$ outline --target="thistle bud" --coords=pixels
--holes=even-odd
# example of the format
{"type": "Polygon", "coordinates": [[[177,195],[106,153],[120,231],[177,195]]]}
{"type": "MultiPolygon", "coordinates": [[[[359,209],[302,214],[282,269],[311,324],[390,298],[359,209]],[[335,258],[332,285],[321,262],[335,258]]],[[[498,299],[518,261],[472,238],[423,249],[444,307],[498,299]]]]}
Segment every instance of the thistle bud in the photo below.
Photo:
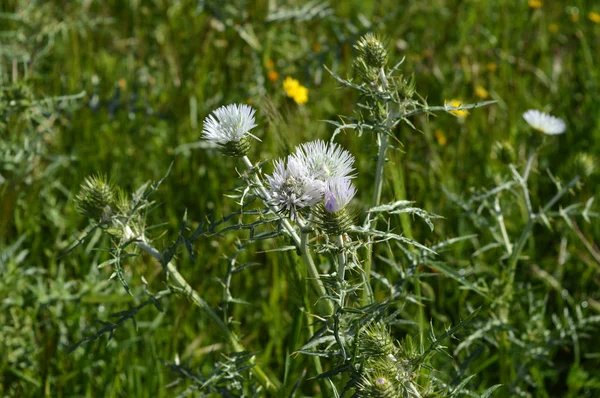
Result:
{"type": "Polygon", "coordinates": [[[379,76],[379,69],[373,67],[368,65],[363,58],[359,58],[354,61],[353,66],[356,72],[361,79],[366,83],[373,83],[377,81],[379,76]]]}
{"type": "Polygon", "coordinates": [[[357,396],[367,398],[393,398],[401,396],[401,393],[395,385],[394,380],[395,375],[391,372],[395,370],[390,368],[390,372],[383,372],[379,371],[371,373],[364,373],[361,377],[358,387],[357,396]]]}
{"type": "Polygon", "coordinates": [[[387,328],[385,325],[378,323],[373,323],[361,331],[359,342],[359,352],[366,357],[375,359],[378,358],[393,358],[396,353],[397,349],[387,328]]]}
{"type": "Polygon", "coordinates": [[[405,78],[402,76],[392,81],[392,84],[399,97],[402,99],[410,99],[415,95],[416,91],[416,81],[413,73],[409,78],[405,78]]]}
{"type": "Polygon", "coordinates": [[[593,156],[587,153],[578,153],[573,160],[573,167],[577,174],[582,177],[588,177],[595,173],[596,169],[596,165],[597,159],[593,156]]]}
{"type": "Polygon", "coordinates": [[[492,148],[492,158],[497,160],[505,164],[509,164],[513,163],[515,158],[515,154],[513,146],[507,141],[503,142],[496,141],[492,148]]]}
{"type": "Polygon", "coordinates": [[[366,65],[378,70],[387,64],[387,50],[381,40],[371,33],[368,33],[361,38],[355,45],[354,47],[358,53],[358,57],[363,59],[366,65]]]}
{"type": "Polygon", "coordinates": [[[107,181],[105,176],[101,175],[86,177],[79,193],[76,197],[78,211],[90,218],[97,219],[111,212],[110,206],[114,203],[114,187],[107,181]]]}

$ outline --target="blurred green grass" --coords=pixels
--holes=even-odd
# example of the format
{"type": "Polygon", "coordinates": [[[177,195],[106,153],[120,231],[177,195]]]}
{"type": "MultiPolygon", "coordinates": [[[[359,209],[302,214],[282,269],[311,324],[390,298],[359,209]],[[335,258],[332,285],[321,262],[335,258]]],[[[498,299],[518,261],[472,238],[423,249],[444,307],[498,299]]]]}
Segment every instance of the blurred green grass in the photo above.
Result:
{"type": "MultiPolygon", "coordinates": [[[[6,247],[22,236],[28,253],[22,267],[41,271],[19,277],[23,269],[3,270],[2,295],[22,299],[20,307],[3,304],[6,320],[23,333],[15,337],[6,333],[0,370],[1,393],[16,396],[118,396],[171,396],[174,392],[164,387],[176,378],[157,359],[172,360],[176,355],[196,366],[204,356],[222,347],[209,322],[183,298],[165,301],[165,312],[145,311],[138,325],[119,330],[110,344],[101,339],[67,355],[67,347],[87,336],[94,322],[133,303],[117,283],[104,283],[111,271],[96,268],[106,255],[84,247],[59,260],[59,256],[85,226],[83,217],[77,214],[73,200],[83,179],[91,173],[104,172],[125,189],[133,190],[147,180],[159,180],[173,162],[173,169],[155,197],[159,205],[149,216],[148,224],[165,224],[154,230],[158,248],[173,243],[185,210],[194,224],[210,214],[224,215],[236,208],[223,194],[236,185],[235,162],[210,151],[185,147],[199,140],[203,118],[218,105],[236,102],[253,103],[259,110],[259,134],[263,142],[252,150],[252,159],[270,159],[285,155],[293,145],[317,138],[328,139],[334,129],[322,121],[336,119],[338,114],[352,115],[356,98],[324,72],[323,64],[342,76],[351,75],[352,45],[361,34],[372,31],[388,38],[392,62],[405,59],[400,72],[415,75],[419,92],[433,105],[455,98],[467,102],[477,102],[476,87],[483,87],[499,104],[474,111],[463,121],[448,114],[413,120],[422,134],[403,127],[397,131],[396,149],[390,152],[383,197],[390,200],[404,195],[422,208],[445,217],[431,234],[419,221],[403,222],[404,231],[424,243],[471,232],[464,214],[443,195],[442,185],[453,192],[467,193],[472,186],[491,186],[499,166],[489,159],[494,141],[520,142],[525,131],[521,113],[530,108],[544,109],[567,120],[568,131],[549,148],[544,161],[559,175],[570,175],[568,160],[581,151],[598,154],[600,133],[600,26],[586,16],[600,8],[594,1],[549,1],[540,9],[530,9],[526,1],[370,1],[330,2],[330,13],[307,20],[300,18],[264,21],[272,1],[219,3],[190,1],[170,2],[45,2],[41,4],[9,0],[0,5],[0,11],[21,13],[28,7],[39,7],[38,28],[62,21],[66,27],[55,35],[49,51],[38,59],[28,78],[37,98],[87,92],[82,106],[56,121],[58,132],[48,144],[52,153],[71,156],[69,166],[60,168],[52,180],[1,187],[2,224],[0,246],[6,247]],[[301,108],[285,97],[280,83],[289,74],[309,88],[309,102],[301,108]],[[102,104],[97,111],[87,105],[96,89],[102,104]],[[268,60],[280,77],[275,81],[268,80],[268,60]],[[11,360],[13,347],[26,347],[27,353],[11,360]],[[110,110],[117,87],[122,107],[110,110]],[[444,146],[436,138],[436,132],[447,137],[444,146]],[[133,113],[126,105],[134,104],[142,109],[133,113]],[[68,281],[76,281],[76,286],[64,287],[68,281]]],[[[287,354],[299,347],[291,335],[302,296],[292,278],[293,254],[278,257],[260,253],[252,258],[263,265],[233,284],[237,296],[252,302],[252,307],[237,306],[233,314],[241,325],[246,346],[259,351],[258,360],[280,370],[287,354]]],[[[179,258],[180,268],[193,286],[215,306],[220,299],[220,287],[211,279],[222,275],[225,265],[221,259],[234,251],[233,236],[199,242],[197,262],[191,263],[185,254],[179,258]]],[[[338,140],[358,157],[359,199],[368,204],[376,151],[373,138],[346,132],[338,140]]],[[[441,324],[455,319],[466,295],[447,280],[431,283],[435,300],[427,304],[427,316],[441,324]]],[[[577,259],[561,281],[579,299],[598,298],[597,269],[577,259]]],[[[135,281],[143,274],[158,291],[161,268],[145,257],[131,265],[128,276],[135,281]]],[[[535,249],[542,263],[557,254],[556,236],[549,233],[535,249]]],[[[599,196],[597,177],[576,194],[581,197],[599,196]]],[[[1,80],[8,82],[11,63],[3,56],[1,80]]],[[[301,356],[292,361],[294,372],[311,363],[301,356]]],[[[598,237],[599,226],[585,225],[584,233],[598,237]]],[[[538,197],[547,197],[552,187],[539,184],[538,197]]],[[[482,386],[498,382],[493,374],[483,375],[482,386]]],[[[25,29],[17,22],[6,22],[6,30],[25,29]]]]}

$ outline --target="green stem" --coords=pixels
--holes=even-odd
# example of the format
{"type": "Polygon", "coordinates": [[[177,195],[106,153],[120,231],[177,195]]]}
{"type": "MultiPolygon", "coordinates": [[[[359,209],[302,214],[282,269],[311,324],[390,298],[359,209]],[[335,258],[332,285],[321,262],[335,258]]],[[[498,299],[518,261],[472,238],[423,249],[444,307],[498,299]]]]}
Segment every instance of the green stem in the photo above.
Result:
{"type": "MultiPolygon", "coordinates": [[[[282,217],[281,220],[283,227],[292,239],[300,252],[301,256],[307,267],[310,278],[313,280],[313,285],[320,298],[326,297],[327,292],[321,280],[310,251],[308,247],[308,235],[307,228],[301,224],[301,235],[299,236],[295,229],[287,219],[282,217]]],[[[279,214],[268,202],[270,196],[263,183],[254,172],[255,168],[246,155],[242,159],[244,163],[253,176],[253,181],[255,185],[255,189],[265,204],[273,214],[279,214]]],[[[327,302],[328,309],[331,313],[334,309],[329,300],[324,300],[327,302]]]]}
{"type": "Polygon", "coordinates": [[[501,232],[504,244],[509,255],[512,253],[512,245],[509,238],[504,221],[504,219],[500,205],[498,197],[496,197],[494,206],[496,214],[496,219],[499,225],[501,232]]]}
{"type": "Polygon", "coordinates": [[[339,251],[338,256],[338,266],[337,277],[338,287],[340,290],[340,294],[339,307],[343,307],[345,299],[344,284],[345,279],[346,257],[344,251],[343,253],[344,248],[344,244],[342,235],[338,235],[336,238],[336,243],[338,247],[339,251]]]}
{"type": "MultiPolygon", "coordinates": [[[[383,181],[384,168],[386,160],[386,154],[389,142],[388,136],[392,121],[390,118],[389,106],[386,105],[388,120],[387,122],[388,130],[379,132],[377,137],[379,146],[373,194],[371,203],[371,207],[375,207],[379,205],[381,200],[383,181]]],[[[363,306],[373,301],[372,292],[370,288],[370,276],[372,263],[373,249],[371,242],[371,237],[367,245],[367,254],[364,265],[364,269],[366,278],[366,286],[363,297],[363,306]]],[[[383,90],[388,91],[388,83],[385,71],[382,66],[380,73],[381,86],[383,90]]],[[[369,215],[364,223],[368,226],[371,222],[369,215]]],[[[373,228],[376,228],[376,219],[373,223],[373,228]]]]}

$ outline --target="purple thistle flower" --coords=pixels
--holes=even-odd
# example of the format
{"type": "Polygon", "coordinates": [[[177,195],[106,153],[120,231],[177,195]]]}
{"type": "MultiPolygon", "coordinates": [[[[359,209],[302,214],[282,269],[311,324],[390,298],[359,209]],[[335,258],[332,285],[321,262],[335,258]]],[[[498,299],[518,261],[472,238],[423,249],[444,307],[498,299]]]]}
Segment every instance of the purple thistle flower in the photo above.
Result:
{"type": "Polygon", "coordinates": [[[326,210],[331,213],[337,212],[346,207],[355,195],[357,191],[350,179],[346,177],[334,178],[330,179],[325,183],[324,204],[326,210]]]}

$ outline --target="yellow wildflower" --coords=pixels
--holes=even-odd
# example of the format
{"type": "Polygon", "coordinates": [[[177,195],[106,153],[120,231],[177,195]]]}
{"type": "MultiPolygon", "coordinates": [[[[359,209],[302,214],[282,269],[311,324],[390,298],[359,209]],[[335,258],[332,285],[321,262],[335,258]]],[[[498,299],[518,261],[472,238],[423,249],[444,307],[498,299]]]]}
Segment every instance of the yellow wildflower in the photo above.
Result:
{"type": "Polygon", "coordinates": [[[441,129],[437,129],[434,134],[437,141],[440,146],[445,146],[447,142],[447,138],[444,133],[441,129]]]}
{"type": "Polygon", "coordinates": [[[558,32],[559,28],[559,25],[555,23],[553,23],[549,25],[549,28],[548,28],[551,33],[555,33],[558,32]]]}
{"type": "Polygon", "coordinates": [[[121,78],[120,80],[119,78],[118,85],[121,89],[125,89],[127,85],[127,81],[123,78],[121,78]]]}
{"type": "Polygon", "coordinates": [[[529,7],[534,9],[538,9],[542,7],[543,6],[543,2],[540,0],[529,0],[528,3],[529,7]]]}
{"type": "MultiPolygon", "coordinates": [[[[449,110],[449,112],[461,118],[465,118],[469,113],[469,112],[465,110],[455,109],[451,109],[453,110],[449,110]]],[[[459,107],[463,105],[462,101],[455,99],[454,99],[444,104],[448,107],[459,107]]]]}
{"type": "Polygon", "coordinates": [[[591,11],[588,15],[589,20],[597,24],[600,24],[600,13],[598,13],[591,11]]]}
{"type": "Polygon", "coordinates": [[[286,92],[287,95],[291,97],[292,95],[300,85],[298,81],[298,80],[292,78],[288,76],[289,77],[286,77],[283,83],[283,87],[286,92]]]}
{"type": "Polygon", "coordinates": [[[577,13],[572,13],[571,15],[570,13],[570,18],[572,22],[578,22],[579,20],[579,14],[577,13]]]}
{"type": "Polygon", "coordinates": [[[488,71],[493,73],[497,71],[497,67],[496,63],[492,62],[491,62],[487,64],[486,67],[488,71]]]}
{"type": "Polygon", "coordinates": [[[288,76],[283,83],[284,92],[285,91],[287,96],[293,99],[298,104],[305,104],[308,100],[308,89],[300,84],[299,81],[288,76]]]}
{"type": "Polygon", "coordinates": [[[273,82],[277,81],[279,79],[279,75],[278,72],[274,71],[275,70],[270,70],[267,75],[268,79],[273,82]]]}
{"type": "Polygon", "coordinates": [[[483,87],[479,85],[475,87],[475,95],[481,99],[486,99],[489,95],[488,91],[483,87]]]}
{"type": "Polygon", "coordinates": [[[295,95],[293,98],[296,103],[300,105],[304,104],[308,102],[308,89],[303,86],[299,86],[297,90],[295,95]]]}
{"type": "Polygon", "coordinates": [[[265,64],[266,68],[271,69],[273,69],[275,65],[273,60],[269,59],[265,62],[265,64]]]}

